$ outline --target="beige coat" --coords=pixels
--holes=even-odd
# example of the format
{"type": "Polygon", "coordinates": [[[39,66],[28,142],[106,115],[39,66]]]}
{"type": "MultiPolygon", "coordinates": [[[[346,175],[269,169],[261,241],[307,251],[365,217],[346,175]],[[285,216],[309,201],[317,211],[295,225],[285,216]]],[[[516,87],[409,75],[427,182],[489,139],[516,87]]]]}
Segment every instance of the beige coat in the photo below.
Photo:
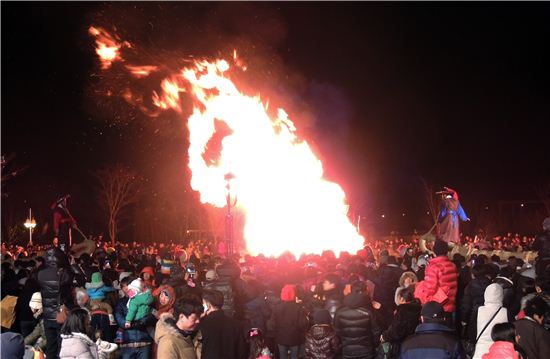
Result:
{"type": "Polygon", "coordinates": [[[179,331],[175,325],[174,318],[171,313],[163,313],[156,324],[155,335],[154,339],[158,346],[157,351],[157,358],[168,359],[200,359],[200,333],[196,336],[194,340],[190,337],[186,337],[179,331]]]}

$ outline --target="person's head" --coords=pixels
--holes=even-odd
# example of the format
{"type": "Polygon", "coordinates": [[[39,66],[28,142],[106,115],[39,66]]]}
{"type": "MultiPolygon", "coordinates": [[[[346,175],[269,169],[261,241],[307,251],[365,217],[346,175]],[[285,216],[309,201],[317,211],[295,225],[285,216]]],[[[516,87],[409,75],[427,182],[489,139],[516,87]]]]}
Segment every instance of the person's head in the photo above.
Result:
{"type": "Polygon", "coordinates": [[[414,292],[414,286],[408,286],[410,287],[400,288],[398,295],[398,303],[396,304],[403,304],[410,303],[414,301],[415,301],[414,292]]]}
{"type": "Polygon", "coordinates": [[[483,264],[477,264],[473,266],[472,271],[472,277],[475,278],[481,278],[487,276],[487,269],[485,265],[483,264]]]}
{"type": "Polygon", "coordinates": [[[205,289],[202,295],[204,312],[207,314],[222,308],[224,303],[224,298],[223,293],[217,290],[205,289]]]}
{"type": "Polygon", "coordinates": [[[543,230],[546,231],[550,231],[550,217],[547,217],[543,222],[542,227],[543,225],[543,230]]]}
{"type": "Polygon", "coordinates": [[[413,272],[404,272],[401,276],[399,281],[399,285],[403,287],[408,287],[418,282],[418,279],[415,273],[413,272]]]}
{"type": "Polygon", "coordinates": [[[313,323],[316,325],[328,325],[332,324],[332,318],[329,311],[325,309],[320,309],[313,312],[313,323]]]}
{"type": "Polygon", "coordinates": [[[176,300],[173,310],[174,317],[176,322],[176,326],[181,330],[189,332],[194,331],[197,327],[199,323],[200,317],[203,312],[203,306],[200,299],[194,295],[187,294],[176,300]]]}
{"type": "Polygon", "coordinates": [[[324,278],[322,285],[323,285],[323,289],[325,292],[328,291],[336,289],[340,280],[340,279],[336,274],[330,273],[332,274],[327,274],[324,278]]]}
{"type": "Polygon", "coordinates": [[[143,282],[141,278],[137,278],[130,283],[125,293],[129,298],[132,298],[139,294],[143,292],[143,286],[144,288],[143,282]]]}
{"type": "Polygon", "coordinates": [[[161,306],[165,306],[169,304],[171,300],[172,295],[169,290],[165,289],[160,291],[158,299],[161,306]]]}
{"type": "Polygon", "coordinates": [[[448,252],[448,243],[441,240],[436,240],[434,244],[434,246],[433,250],[437,257],[438,256],[446,256],[448,252]]]}
{"type": "Polygon", "coordinates": [[[533,319],[537,322],[542,325],[544,321],[544,317],[546,312],[550,310],[548,305],[543,298],[539,297],[535,297],[527,302],[524,311],[525,315],[533,319]]]}
{"type": "Polygon", "coordinates": [[[506,277],[504,278],[512,279],[515,273],[516,273],[515,269],[510,266],[506,266],[502,268],[501,268],[498,275],[501,277],[506,277]]]}
{"type": "Polygon", "coordinates": [[[131,276],[126,276],[128,277],[124,277],[121,281],[120,279],[120,287],[125,296],[128,296],[128,292],[130,283],[135,279],[131,276]]]}
{"type": "Polygon", "coordinates": [[[292,302],[296,301],[296,287],[295,285],[287,284],[281,290],[281,295],[280,297],[282,301],[287,302],[292,302]]]}
{"type": "Polygon", "coordinates": [[[73,333],[81,333],[90,336],[91,327],[90,326],[90,320],[88,312],[84,309],[80,308],[75,308],[70,311],[61,329],[61,334],[70,335],[73,333]]]}
{"type": "Polygon", "coordinates": [[[421,313],[421,319],[423,323],[432,323],[443,324],[445,320],[444,310],[441,304],[437,302],[433,301],[429,301],[422,306],[421,313]]]}
{"type": "Polygon", "coordinates": [[[54,238],[52,243],[54,247],[58,247],[59,245],[59,239],[56,237],[54,238]]]}
{"type": "Polygon", "coordinates": [[[515,342],[515,327],[513,323],[499,323],[494,325],[491,333],[491,337],[495,342],[498,341],[515,342]]]}
{"type": "Polygon", "coordinates": [[[494,263],[499,264],[500,260],[500,257],[497,255],[495,254],[491,256],[491,262],[494,263]]]}
{"type": "Polygon", "coordinates": [[[249,348],[250,358],[257,358],[261,356],[262,352],[266,345],[264,335],[260,328],[251,328],[248,332],[247,340],[249,344],[249,348]]]}

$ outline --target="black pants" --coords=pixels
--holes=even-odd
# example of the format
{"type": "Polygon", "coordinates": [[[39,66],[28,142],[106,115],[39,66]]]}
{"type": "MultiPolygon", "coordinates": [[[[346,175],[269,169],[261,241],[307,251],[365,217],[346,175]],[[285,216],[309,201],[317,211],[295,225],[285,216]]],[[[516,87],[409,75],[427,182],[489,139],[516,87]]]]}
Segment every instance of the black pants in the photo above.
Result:
{"type": "Polygon", "coordinates": [[[60,332],[61,326],[54,320],[44,320],[44,327],[46,339],[47,341],[45,353],[48,359],[53,358],[58,358],[61,345],[61,341],[60,332]]]}

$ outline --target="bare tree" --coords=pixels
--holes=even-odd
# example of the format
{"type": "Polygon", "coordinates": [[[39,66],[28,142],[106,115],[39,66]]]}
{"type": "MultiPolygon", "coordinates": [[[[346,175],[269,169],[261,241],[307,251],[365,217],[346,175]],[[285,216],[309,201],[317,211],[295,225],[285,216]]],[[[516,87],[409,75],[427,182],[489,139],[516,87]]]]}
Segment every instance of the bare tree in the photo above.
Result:
{"type": "Polygon", "coordinates": [[[115,243],[120,221],[123,217],[124,213],[127,208],[138,200],[139,188],[139,183],[137,174],[133,171],[121,165],[114,165],[114,166],[101,169],[95,173],[100,185],[98,193],[98,204],[108,213],[108,230],[113,246],[115,243]]]}

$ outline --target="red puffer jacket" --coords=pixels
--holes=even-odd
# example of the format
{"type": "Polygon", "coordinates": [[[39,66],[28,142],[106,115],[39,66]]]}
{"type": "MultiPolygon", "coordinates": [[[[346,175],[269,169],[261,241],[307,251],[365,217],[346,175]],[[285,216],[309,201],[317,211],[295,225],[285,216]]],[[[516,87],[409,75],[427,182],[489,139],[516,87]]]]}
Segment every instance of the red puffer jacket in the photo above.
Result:
{"type": "MultiPolygon", "coordinates": [[[[422,284],[422,293],[418,297],[422,304],[432,300],[440,302],[439,297],[438,288],[440,288],[447,297],[447,299],[443,305],[445,312],[453,312],[455,309],[455,305],[457,290],[457,278],[458,276],[456,266],[449,260],[447,256],[439,256],[430,260],[428,265],[425,270],[425,278],[422,284]]],[[[415,295],[418,295],[417,291],[415,291],[415,295]]]]}
{"type": "Polygon", "coordinates": [[[504,359],[502,358],[511,359],[519,359],[521,358],[514,348],[514,343],[502,341],[498,341],[493,343],[489,350],[489,352],[484,354],[481,359],[504,359]]]}

